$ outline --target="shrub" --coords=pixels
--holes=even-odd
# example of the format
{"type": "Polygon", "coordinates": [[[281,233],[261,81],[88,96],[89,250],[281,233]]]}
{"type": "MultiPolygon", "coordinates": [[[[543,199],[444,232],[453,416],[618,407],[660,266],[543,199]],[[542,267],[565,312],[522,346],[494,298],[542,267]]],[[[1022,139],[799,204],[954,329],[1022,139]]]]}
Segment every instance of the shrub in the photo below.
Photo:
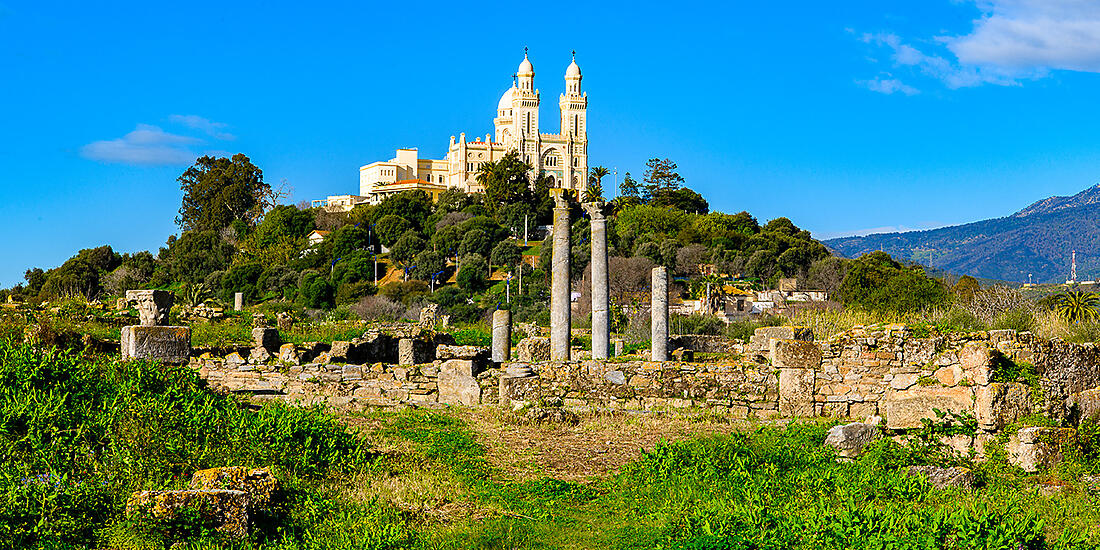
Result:
{"type": "Polygon", "coordinates": [[[361,319],[368,321],[396,321],[402,318],[406,308],[403,305],[384,296],[367,296],[360,299],[356,304],[351,306],[351,311],[361,319]]]}

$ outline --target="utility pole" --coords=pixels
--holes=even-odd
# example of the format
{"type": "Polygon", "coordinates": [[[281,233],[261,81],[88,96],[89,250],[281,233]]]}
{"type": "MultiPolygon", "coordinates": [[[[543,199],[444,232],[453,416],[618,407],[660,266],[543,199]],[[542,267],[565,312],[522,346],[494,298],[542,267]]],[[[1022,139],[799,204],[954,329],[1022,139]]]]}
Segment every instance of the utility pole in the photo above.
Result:
{"type": "Polygon", "coordinates": [[[512,276],[511,272],[508,272],[506,280],[506,302],[510,304],[510,283],[512,276]]]}
{"type": "Polygon", "coordinates": [[[528,246],[528,216],[529,215],[525,214],[524,225],[524,243],[525,247],[528,246]]]}

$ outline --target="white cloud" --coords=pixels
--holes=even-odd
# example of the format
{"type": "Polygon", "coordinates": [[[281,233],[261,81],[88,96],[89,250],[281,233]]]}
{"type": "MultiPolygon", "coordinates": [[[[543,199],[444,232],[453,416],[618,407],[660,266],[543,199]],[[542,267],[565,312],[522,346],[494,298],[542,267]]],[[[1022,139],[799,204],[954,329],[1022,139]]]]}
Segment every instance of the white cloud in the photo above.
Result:
{"type": "Polygon", "coordinates": [[[234,135],[223,131],[229,125],[221,122],[215,122],[197,115],[175,115],[170,115],[169,120],[175,123],[183,125],[190,128],[199,130],[218,140],[233,140],[237,138],[234,135]]]}
{"type": "Polygon", "coordinates": [[[945,224],[938,222],[919,222],[916,227],[911,227],[903,225],[874,227],[854,230],[842,231],[818,232],[812,232],[814,238],[820,240],[825,240],[844,237],[861,237],[874,234],[889,233],[902,233],[914,231],[921,231],[945,227],[945,224]]]}
{"type": "MultiPolygon", "coordinates": [[[[977,0],[976,4],[982,13],[969,33],[955,36],[940,36],[929,39],[905,40],[893,33],[866,33],[859,36],[860,41],[886,49],[891,53],[890,61],[895,69],[905,69],[938,80],[951,89],[979,86],[984,84],[1017,85],[1024,80],[1042,78],[1054,70],[1100,72],[1100,7],[1095,0],[977,0]]],[[[867,84],[881,79],[859,82],[876,91],[884,91],[867,84]]]]}
{"type": "Polygon", "coordinates": [[[895,93],[901,93],[905,95],[914,95],[920,93],[917,89],[904,83],[898,79],[878,77],[870,80],[857,81],[857,83],[873,91],[889,95],[895,93]]]}
{"type": "Polygon", "coordinates": [[[996,0],[979,4],[984,13],[970,34],[944,39],[946,45],[963,65],[986,66],[1030,72],[1054,69],[1090,72],[1100,72],[1100,7],[1095,0],[996,0]]]}
{"type": "Polygon", "coordinates": [[[81,147],[81,155],[86,158],[103,162],[145,165],[186,164],[191,162],[197,157],[188,146],[202,142],[196,138],[168,133],[156,126],[144,124],[138,124],[135,129],[121,138],[110,140],[96,141],[81,147]]]}

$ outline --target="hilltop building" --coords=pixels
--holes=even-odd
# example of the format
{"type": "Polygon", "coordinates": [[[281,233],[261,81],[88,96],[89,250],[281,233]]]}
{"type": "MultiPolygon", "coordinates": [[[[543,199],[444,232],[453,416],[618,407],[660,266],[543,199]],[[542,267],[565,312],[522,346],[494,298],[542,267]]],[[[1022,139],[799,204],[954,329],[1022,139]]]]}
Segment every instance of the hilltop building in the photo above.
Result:
{"type": "Polygon", "coordinates": [[[587,94],[581,89],[582,73],[574,58],[565,71],[565,91],[559,96],[560,128],[558,133],[541,133],[539,120],[540,92],[534,85],[534,67],[526,54],[513,77],[513,84],[500,98],[493,121],[494,133],[469,141],[463,132],[457,139],[451,135],[446,157],[440,160],[421,159],[416,148],[398,149],[394,158],[365,165],[360,168],[360,187],[358,195],[340,195],[313,202],[314,206],[324,206],[333,210],[349,210],[358,204],[367,203],[376,204],[389,195],[408,190],[424,190],[434,199],[447,188],[458,188],[468,192],[483,192],[484,188],[475,180],[482,163],[501,160],[509,151],[518,151],[521,158],[532,167],[532,178],[542,170],[551,181],[551,188],[583,189],[587,182],[588,166],[587,143],[587,94]]]}

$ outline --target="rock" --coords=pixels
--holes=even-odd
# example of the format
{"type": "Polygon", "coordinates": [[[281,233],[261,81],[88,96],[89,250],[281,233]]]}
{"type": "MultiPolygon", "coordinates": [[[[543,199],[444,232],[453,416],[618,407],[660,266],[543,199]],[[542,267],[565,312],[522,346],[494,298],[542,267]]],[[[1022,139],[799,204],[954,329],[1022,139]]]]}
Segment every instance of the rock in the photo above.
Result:
{"type": "Polygon", "coordinates": [[[151,521],[155,524],[180,519],[182,513],[186,512],[190,516],[197,513],[197,520],[203,528],[212,529],[228,537],[235,539],[243,539],[248,536],[249,518],[248,508],[249,496],[245,491],[237,490],[216,489],[210,490],[142,491],[133,494],[128,501],[126,507],[126,516],[132,520],[140,522],[151,521]]]}
{"type": "Polygon", "coordinates": [[[992,383],[986,386],[979,386],[975,388],[975,415],[979,425],[985,431],[999,431],[1006,425],[1017,421],[1031,414],[1033,409],[1031,402],[1031,388],[1025,384],[1015,383],[992,383]]]}
{"type": "Polygon", "coordinates": [[[220,467],[196,471],[192,477],[189,487],[194,490],[213,490],[224,489],[242,491],[248,494],[250,511],[268,510],[278,488],[277,480],[268,468],[249,469],[242,467],[220,467]]]}
{"type": "Polygon", "coordinates": [[[248,361],[254,364],[260,364],[266,362],[274,356],[265,347],[255,347],[250,350],[248,361]]]}
{"type": "Polygon", "coordinates": [[[786,417],[806,417],[813,416],[815,411],[814,391],[815,371],[811,369],[801,368],[781,368],[779,372],[778,386],[779,396],[779,415],[786,417]]]}
{"type": "Polygon", "coordinates": [[[253,341],[253,347],[258,348],[262,348],[273,354],[280,347],[280,338],[278,329],[263,327],[253,328],[251,333],[253,341]]]}
{"type": "Polygon", "coordinates": [[[897,390],[905,390],[915,385],[920,377],[920,373],[901,373],[894,376],[894,377],[890,382],[890,387],[897,390]]]}
{"type": "Polygon", "coordinates": [[[762,327],[755,329],[754,334],[751,338],[749,344],[749,351],[760,353],[770,351],[771,340],[790,340],[813,341],[813,335],[812,330],[806,327],[784,326],[777,327],[762,327]]]}
{"type": "Polygon", "coordinates": [[[626,384],[626,378],[624,373],[620,370],[616,370],[612,371],[607,371],[604,375],[604,379],[613,384],[620,385],[626,384]]]}
{"type": "Polygon", "coordinates": [[[1027,427],[1021,429],[1011,437],[1006,447],[1009,457],[1009,462],[1018,466],[1027,472],[1036,472],[1043,468],[1049,468],[1059,463],[1062,458],[1062,448],[1066,445],[1074,444],[1076,440],[1076,430],[1068,428],[1027,427]]]}
{"type": "Polygon", "coordinates": [[[474,360],[488,357],[488,348],[473,346],[439,345],[436,349],[436,358],[441,360],[458,359],[474,360]]]}
{"type": "Polygon", "coordinates": [[[127,303],[134,303],[138,312],[141,326],[164,326],[168,324],[170,310],[173,304],[174,296],[172,292],[161,290],[126,290],[126,299],[127,303]]]}
{"type": "Polygon", "coordinates": [[[786,368],[815,369],[820,367],[822,356],[820,348],[813,341],[789,340],[779,340],[771,339],[771,359],[774,366],[781,369],[786,368]]]}
{"type": "Polygon", "coordinates": [[[844,458],[854,458],[860,455],[866,445],[883,437],[879,426],[880,418],[873,417],[877,420],[872,423],[856,422],[835,426],[830,429],[824,443],[838,450],[838,456],[844,458]]]}
{"type": "Polygon", "coordinates": [[[440,403],[456,405],[476,406],[480,403],[481,395],[480,385],[475,377],[476,369],[474,361],[462,359],[452,359],[442,362],[437,380],[437,384],[440,403]]]}
{"type": "Polygon", "coordinates": [[[547,408],[530,407],[524,413],[524,420],[529,423],[536,424],[561,424],[571,426],[576,426],[579,422],[579,417],[574,413],[563,409],[559,407],[547,408]]]}
{"type": "Polygon", "coordinates": [[[341,361],[348,361],[352,345],[352,343],[348,341],[333,341],[329,352],[329,356],[332,361],[340,362],[341,361]]]}
{"type": "Polygon", "coordinates": [[[550,348],[549,339],[544,337],[528,337],[519,342],[516,349],[516,356],[518,361],[523,362],[540,362],[549,361],[550,357],[550,348]]]}
{"type": "Polygon", "coordinates": [[[279,347],[279,361],[287,364],[296,365],[300,364],[300,357],[294,344],[287,343],[279,347]]]}
{"type": "Polygon", "coordinates": [[[902,391],[888,391],[885,399],[880,406],[884,406],[888,429],[918,428],[922,426],[921,418],[937,419],[934,409],[955,412],[970,412],[973,408],[973,393],[969,387],[953,387],[949,388],[915,386],[910,389],[902,391]]]}
{"type": "Polygon", "coordinates": [[[431,342],[418,339],[408,338],[403,338],[398,340],[398,359],[397,363],[400,365],[415,365],[432,362],[434,360],[433,347],[431,342]]]}
{"type": "Polygon", "coordinates": [[[228,366],[239,366],[245,364],[246,360],[237,352],[233,352],[225,357],[225,364],[228,366]]]}
{"type": "Polygon", "coordinates": [[[694,351],[690,349],[677,348],[671,354],[674,361],[681,362],[694,362],[694,351]]]}
{"type": "Polygon", "coordinates": [[[1100,413],[1100,388],[1093,388],[1072,394],[1066,402],[1071,411],[1076,411],[1076,416],[1078,421],[1090,420],[1096,420],[1100,413]]]}
{"type": "Polygon", "coordinates": [[[289,313],[285,312],[281,312],[276,315],[276,321],[278,330],[284,332],[290,331],[293,327],[293,319],[289,313]]]}
{"type": "Polygon", "coordinates": [[[120,332],[120,339],[121,355],[123,359],[142,359],[155,360],[167,363],[185,363],[189,360],[191,347],[190,342],[191,331],[190,327],[166,326],[124,326],[120,332]]]}
{"type": "Polygon", "coordinates": [[[937,489],[944,489],[948,487],[955,487],[965,489],[974,489],[974,476],[970,469],[959,467],[941,467],[925,465],[916,465],[908,467],[906,471],[910,475],[916,475],[924,477],[930,485],[937,489]]]}
{"type": "Polygon", "coordinates": [[[437,319],[439,304],[428,304],[427,306],[421,309],[419,317],[419,326],[423,328],[433,328],[437,323],[437,319]]]}
{"type": "Polygon", "coordinates": [[[522,363],[509,363],[505,369],[505,372],[508,377],[517,378],[527,377],[536,375],[534,371],[528,364],[522,363]]]}

